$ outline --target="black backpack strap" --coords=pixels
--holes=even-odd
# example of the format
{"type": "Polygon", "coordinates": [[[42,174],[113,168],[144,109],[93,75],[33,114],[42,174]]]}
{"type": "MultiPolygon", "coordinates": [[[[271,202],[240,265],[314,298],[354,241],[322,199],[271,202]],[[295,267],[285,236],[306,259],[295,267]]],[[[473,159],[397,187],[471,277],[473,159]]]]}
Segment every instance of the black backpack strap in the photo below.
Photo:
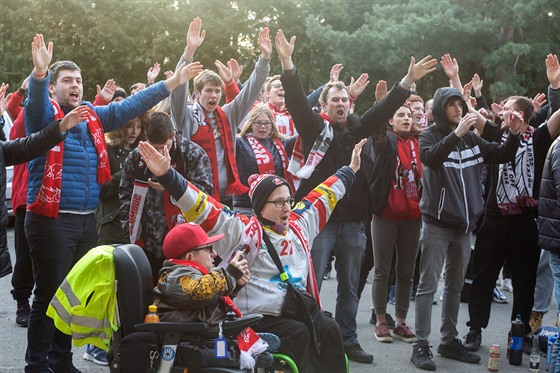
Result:
{"type": "Polygon", "coordinates": [[[262,232],[263,236],[263,240],[264,240],[267,246],[268,252],[271,257],[276,265],[280,273],[280,279],[284,282],[289,282],[289,276],[284,270],[278,255],[275,248],[271,242],[270,239],[264,230],[262,232]]]}

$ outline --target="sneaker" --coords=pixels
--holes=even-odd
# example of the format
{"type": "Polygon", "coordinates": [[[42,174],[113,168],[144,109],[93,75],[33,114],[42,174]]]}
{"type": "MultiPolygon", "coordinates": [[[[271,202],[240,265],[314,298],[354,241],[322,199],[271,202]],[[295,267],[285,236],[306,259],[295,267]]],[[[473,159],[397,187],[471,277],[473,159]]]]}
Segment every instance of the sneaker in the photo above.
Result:
{"type": "Polygon", "coordinates": [[[411,343],[416,339],[416,335],[412,332],[409,326],[404,323],[397,327],[393,330],[393,337],[396,338],[400,339],[405,342],[410,343],[411,343]]]}
{"type": "Polygon", "coordinates": [[[447,344],[440,344],[437,350],[438,354],[444,357],[467,363],[475,364],[480,362],[480,356],[472,353],[466,350],[462,343],[459,339],[455,338],[451,343],[447,344]]]}
{"type": "Polygon", "coordinates": [[[345,346],[344,349],[347,356],[349,360],[352,360],[361,363],[372,363],[374,359],[373,355],[365,352],[361,347],[359,343],[349,346],[345,346]]]}
{"type": "Polygon", "coordinates": [[[531,328],[531,332],[534,334],[542,325],[542,321],[544,314],[545,313],[535,311],[531,311],[529,323],[529,325],[531,328]]]}
{"type": "Polygon", "coordinates": [[[331,276],[331,270],[327,270],[324,274],[323,279],[325,280],[329,280],[331,276]]]}
{"type": "Polygon", "coordinates": [[[480,348],[481,344],[482,337],[481,336],[481,331],[475,330],[470,330],[467,335],[464,336],[465,341],[464,346],[467,351],[475,352],[476,351],[480,348]]]}
{"type": "Polygon", "coordinates": [[[58,369],[49,368],[49,372],[52,373],[82,373],[79,369],[72,365],[70,368],[58,369]]]}
{"type": "MultiPolygon", "coordinates": [[[[390,314],[386,314],[386,322],[388,326],[389,329],[392,330],[395,328],[395,321],[390,314]]],[[[369,322],[370,324],[375,325],[377,324],[377,318],[374,310],[372,310],[372,315],[369,322]]]]}
{"type": "Polygon", "coordinates": [[[506,279],[502,279],[501,285],[501,289],[508,292],[513,293],[513,289],[512,282],[510,278],[504,278],[506,279]]]}
{"type": "Polygon", "coordinates": [[[493,302],[503,304],[507,304],[508,302],[508,300],[506,296],[496,287],[495,287],[493,291],[493,302]]]}
{"type": "Polygon", "coordinates": [[[272,366],[274,362],[274,358],[271,353],[265,351],[265,352],[259,354],[255,359],[255,364],[254,368],[267,368],[272,366]]]}
{"type": "Polygon", "coordinates": [[[274,353],[278,351],[281,345],[281,341],[279,337],[277,335],[270,333],[261,332],[257,333],[260,338],[268,344],[268,346],[266,350],[268,352],[274,353]]]}
{"type": "Polygon", "coordinates": [[[413,353],[410,360],[418,369],[432,371],[436,371],[436,366],[433,360],[432,361],[433,355],[428,344],[427,345],[419,346],[413,347],[413,353]]]}
{"type": "Polygon", "coordinates": [[[380,342],[388,343],[392,343],[393,339],[387,323],[383,323],[378,325],[375,327],[375,338],[380,342]]]}
{"type": "Polygon", "coordinates": [[[107,355],[106,351],[92,345],[87,345],[86,350],[86,351],[83,356],[83,359],[90,361],[96,364],[104,366],[108,366],[108,362],[107,355]]]}
{"type": "Polygon", "coordinates": [[[16,313],[16,319],[15,321],[17,325],[23,327],[27,327],[28,325],[30,311],[30,307],[27,303],[23,305],[18,307],[16,313]]]}

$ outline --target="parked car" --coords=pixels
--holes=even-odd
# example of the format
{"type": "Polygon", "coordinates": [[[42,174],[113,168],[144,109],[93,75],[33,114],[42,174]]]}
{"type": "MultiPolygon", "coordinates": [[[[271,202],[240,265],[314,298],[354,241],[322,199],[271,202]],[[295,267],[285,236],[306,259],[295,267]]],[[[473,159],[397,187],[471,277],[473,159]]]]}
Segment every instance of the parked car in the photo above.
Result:
{"type": "MultiPolygon", "coordinates": [[[[12,192],[13,165],[6,167],[6,199],[5,201],[8,213],[8,225],[11,226],[14,224],[15,216],[12,206],[12,200],[11,202],[12,192]]],[[[9,139],[9,134],[12,127],[13,126],[13,122],[7,112],[3,113],[4,121],[4,125],[3,130],[5,134],[6,139],[9,139]]]]}

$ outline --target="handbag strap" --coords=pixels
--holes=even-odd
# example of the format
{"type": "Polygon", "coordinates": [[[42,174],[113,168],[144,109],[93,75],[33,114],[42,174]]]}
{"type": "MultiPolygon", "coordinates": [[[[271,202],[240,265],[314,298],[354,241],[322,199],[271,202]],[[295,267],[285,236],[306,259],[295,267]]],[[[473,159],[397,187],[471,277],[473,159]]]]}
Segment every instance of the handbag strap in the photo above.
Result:
{"type": "Polygon", "coordinates": [[[278,269],[280,273],[280,279],[284,282],[290,283],[289,282],[289,276],[285,270],[284,272],[284,270],[277,252],[269,237],[263,229],[263,239],[265,242],[267,246],[268,250],[268,252],[278,269]]]}

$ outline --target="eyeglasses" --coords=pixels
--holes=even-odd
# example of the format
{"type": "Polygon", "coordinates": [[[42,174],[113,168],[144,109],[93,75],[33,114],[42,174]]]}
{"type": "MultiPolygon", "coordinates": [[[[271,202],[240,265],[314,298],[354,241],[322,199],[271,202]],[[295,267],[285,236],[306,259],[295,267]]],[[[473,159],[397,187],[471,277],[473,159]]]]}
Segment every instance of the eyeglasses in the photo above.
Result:
{"type": "Polygon", "coordinates": [[[214,252],[213,246],[204,246],[206,247],[202,247],[191,250],[194,251],[202,251],[204,250],[211,254],[212,254],[213,250],[214,252]]]}
{"type": "Polygon", "coordinates": [[[271,127],[273,123],[274,122],[268,121],[254,121],[253,124],[254,125],[258,127],[271,127]]]}
{"type": "Polygon", "coordinates": [[[295,201],[293,198],[290,198],[286,200],[280,199],[273,201],[267,201],[264,203],[272,203],[278,208],[283,208],[285,204],[287,204],[291,207],[293,206],[295,201]]]}

